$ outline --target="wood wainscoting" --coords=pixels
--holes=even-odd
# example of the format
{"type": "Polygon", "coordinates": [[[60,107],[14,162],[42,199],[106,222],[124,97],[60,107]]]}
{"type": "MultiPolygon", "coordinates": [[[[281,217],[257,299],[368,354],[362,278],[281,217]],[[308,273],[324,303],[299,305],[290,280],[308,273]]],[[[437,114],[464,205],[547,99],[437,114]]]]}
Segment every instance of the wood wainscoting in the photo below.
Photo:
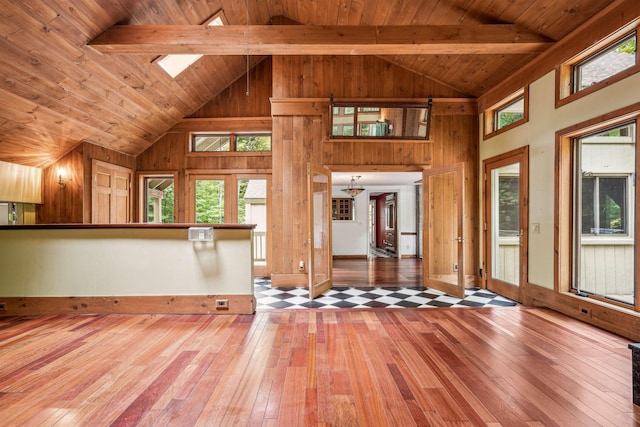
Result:
{"type": "Polygon", "coordinates": [[[640,341],[640,314],[596,299],[578,296],[570,292],[559,292],[539,286],[528,283],[525,292],[523,304],[528,306],[549,308],[574,318],[620,335],[635,341],[640,341]]]}
{"type": "Polygon", "coordinates": [[[4,303],[5,310],[0,310],[0,316],[26,316],[64,314],[206,314],[253,314],[256,309],[256,300],[254,295],[183,295],[149,296],[123,296],[47,297],[0,297],[0,302],[4,303]],[[219,307],[220,301],[226,301],[226,307],[219,307]]]}

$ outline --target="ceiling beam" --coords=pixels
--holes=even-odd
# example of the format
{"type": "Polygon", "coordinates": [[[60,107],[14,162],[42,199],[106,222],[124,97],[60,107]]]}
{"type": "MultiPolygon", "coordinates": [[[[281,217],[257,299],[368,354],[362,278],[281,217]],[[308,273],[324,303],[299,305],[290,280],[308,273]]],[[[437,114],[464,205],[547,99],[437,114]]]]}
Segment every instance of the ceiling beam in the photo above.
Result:
{"type": "Polygon", "coordinates": [[[234,25],[207,27],[199,25],[115,25],[88,44],[99,53],[140,55],[191,54],[216,55],[373,55],[460,54],[522,54],[543,52],[553,44],[552,40],[513,24],[491,24],[483,25],[399,26],[317,26],[295,25],[234,25]]]}

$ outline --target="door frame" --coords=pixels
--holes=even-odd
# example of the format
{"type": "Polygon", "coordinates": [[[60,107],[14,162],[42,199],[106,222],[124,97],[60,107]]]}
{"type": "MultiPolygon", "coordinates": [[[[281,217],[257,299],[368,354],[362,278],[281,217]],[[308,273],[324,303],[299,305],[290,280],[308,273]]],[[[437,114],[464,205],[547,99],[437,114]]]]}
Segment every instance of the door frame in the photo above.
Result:
{"type": "Polygon", "coordinates": [[[423,277],[423,282],[426,287],[433,288],[441,291],[453,296],[464,298],[465,288],[464,260],[465,256],[464,209],[464,163],[457,163],[443,167],[423,170],[423,195],[422,199],[423,207],[423,257],[422,261],[423,277]],[[457,275],[458,283],[454,285],[443,281],[429,280],[430,273],[429,266],[430,257],[429,246],[429,223],[430,219],[429,198],[429,178],[433,176],[448,174],[457,173],[457,179],[455,185],[458,196],[455,220],[457,227],[457,232],[458,236],[453,240],[457,240],[458,250],[458,268],[457,275]]]}
{"type": "Polygon", "coordinates": [[[483,243],[483,287],[515,301],[522,303],[528,281],[528,248],[529,224],[528,220],[529,180],[529,146],[525,146],[487,159],[483,161],[483,243]],[[493,230],[491,205],[492,187],[491,170],[516,163],[520,163],[520,183],[519,187],[520,195],[519,211],[520,215],[520,238],[518,286],[509,283],[501,280],[492,278],[492,253],[491,249],[493,230]]]}

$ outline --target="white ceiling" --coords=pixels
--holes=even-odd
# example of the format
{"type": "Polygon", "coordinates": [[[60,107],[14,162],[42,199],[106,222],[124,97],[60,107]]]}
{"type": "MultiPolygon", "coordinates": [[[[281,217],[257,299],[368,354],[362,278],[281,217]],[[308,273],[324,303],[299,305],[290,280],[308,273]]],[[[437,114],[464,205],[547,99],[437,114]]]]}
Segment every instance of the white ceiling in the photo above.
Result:
{"type": "Polygon", "coordinates": [[[422,172],[332,172],[332,185],[338,186],[347,185],[350,183],[352,177],[360,176],[356,182],[364,187],[373,186],[380,186],[413,185],[422,179],[422,172]]]}

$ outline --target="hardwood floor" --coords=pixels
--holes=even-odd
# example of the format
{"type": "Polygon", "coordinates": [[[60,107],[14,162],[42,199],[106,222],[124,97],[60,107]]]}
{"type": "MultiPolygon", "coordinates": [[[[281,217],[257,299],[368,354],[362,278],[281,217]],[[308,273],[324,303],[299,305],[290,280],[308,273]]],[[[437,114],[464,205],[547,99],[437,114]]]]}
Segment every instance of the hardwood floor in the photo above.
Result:
{"type": "Polygon", "coordinates": [[[628,341],[546,309],[500,308],[303,311],[271,310],[252,315],[106,315],[48,316],[29,318],[0,318],[0,421],[6,426],[195,426],[240,425],[263,426],[393,426],[434,425],[575,426],[580,425],[627,426],[640,425],[640,409],[631,403],[631,365],[628,341]]]}
{"type": "Polygon", "coordinates": [[[388,258],[373,258],[369,259],[333,259],[333,282],[335,286],[352,286],[356,287],[369,286],[398,286],[415,287],[422,286],[422,260],[416,258],[410,259],[388,258]]]}

